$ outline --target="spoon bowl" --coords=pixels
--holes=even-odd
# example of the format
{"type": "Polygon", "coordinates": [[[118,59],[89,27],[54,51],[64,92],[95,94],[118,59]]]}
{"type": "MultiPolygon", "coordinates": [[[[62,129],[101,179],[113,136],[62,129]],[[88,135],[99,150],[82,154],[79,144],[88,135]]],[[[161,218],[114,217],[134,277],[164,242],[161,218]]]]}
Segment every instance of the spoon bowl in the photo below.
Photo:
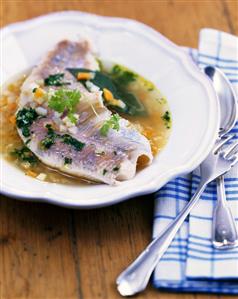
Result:
{"type": "Polygon", "coordinates": [[[222,71],[216,68],[211,66],[206,66],[203,70],[206,75],[211,79],[215,90],[218,96],[220,107],[221,114],[220,123],[220,127],[219,136],[221,137],[228,133],[234,126],[236,122],[237,118],[237,110],[238,112],[237,104],[237,100],[233,88],[231,84],[222,71]]]}

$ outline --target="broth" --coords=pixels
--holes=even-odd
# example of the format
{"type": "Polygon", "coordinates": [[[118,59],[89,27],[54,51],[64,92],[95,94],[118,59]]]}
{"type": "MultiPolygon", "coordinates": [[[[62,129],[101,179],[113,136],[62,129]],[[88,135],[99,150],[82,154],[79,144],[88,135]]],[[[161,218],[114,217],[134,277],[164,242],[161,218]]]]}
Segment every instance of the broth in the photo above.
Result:
{"type": "MultiPolygon", "coordinates": [[[[27,175],[41,179],[40,173],[47,176],[43,179],[48,182],[64,184],[81,184],[85,182],[79,178],[69,176],[48,167],[39,161],[36,165],[30,165],[29,163],[20,161],[17,157],[12,154],[14,149],[22,147],[24,144],[18,134],[15,123],[15,114],[17,109],[21,86],[27,76],[21,74],[5,87],[0,99],[0,152],[6,160],[22,170],[27,175]]],[[[136,116],[132,116],[124,113],[120,113],[122,117],[129,120],[149,141],[151,145],[153,155],[155,156],[165,145],[169,136],[171,125],[171,119],[168,105],[166,100],[152,83],[137,75],[136,80],[132,82],[128,85],[128,91],[135,95],[143,104],[147,111],[147,115],[136,116]]]]}

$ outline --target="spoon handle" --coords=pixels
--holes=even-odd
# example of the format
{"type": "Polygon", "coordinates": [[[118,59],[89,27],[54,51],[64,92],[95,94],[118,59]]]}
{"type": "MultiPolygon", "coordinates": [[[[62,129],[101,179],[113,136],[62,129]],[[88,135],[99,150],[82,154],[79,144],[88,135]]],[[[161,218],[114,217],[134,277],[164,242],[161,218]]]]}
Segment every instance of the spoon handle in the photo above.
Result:
{"type": "Polygon", "coordinates": [[[218,249],[228,249],[233,248],[238,246],[238,234],[235,221],[231,211],[227,204],[225,191],[224,180],[224,176],[217,177],[217,204],[214,210],[213,216],[212,237],[212,242],[214,247],[218,249]]]}

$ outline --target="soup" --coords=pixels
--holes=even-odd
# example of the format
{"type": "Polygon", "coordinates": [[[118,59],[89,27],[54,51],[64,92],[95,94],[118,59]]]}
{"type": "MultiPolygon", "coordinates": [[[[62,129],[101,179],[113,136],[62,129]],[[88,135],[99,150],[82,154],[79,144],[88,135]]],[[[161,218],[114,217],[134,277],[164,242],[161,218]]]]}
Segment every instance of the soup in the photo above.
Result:
{"type": "MultiPolygon", "coordinates": [[[[123,91],[123,95],[127,97],[129,110],[125,111],[114,104],[109,97],[105,100],[105,104],[110,110],[115,111],[124,118],[128,120],[134,126],[149,140],[153,155],[156,156],[165,145],[168,139],[171,127],[171,117],[167,101],[156,87],[149,81],[120,65],[110,64],[107,62],[100,62],[101,66],[101,71],[109,77],[116,80],[128,80],[128,84],[126,84],[126,90],[123,91]],[[137,102],[135,110],[132,103],[138,98],[141,106],[137,102]]],[[[39,161],[24,145],[22,140],[19,136],[16,128],[15,115],[18,106],[18,102],[21,90],[21,86],[29,72],[18,76],[9,84],[4,87],[0,102],[0,136],[1,142],[0,147],[0,151],[5,159],[23,171],[27,175],[48,182],[66,184],[79,184],[82,180],[57,171],[48,167],[39,161]]],[[[142,167],[143,163],[143,159],[139,159],[138,163],[138,167],[142,167]]]]}

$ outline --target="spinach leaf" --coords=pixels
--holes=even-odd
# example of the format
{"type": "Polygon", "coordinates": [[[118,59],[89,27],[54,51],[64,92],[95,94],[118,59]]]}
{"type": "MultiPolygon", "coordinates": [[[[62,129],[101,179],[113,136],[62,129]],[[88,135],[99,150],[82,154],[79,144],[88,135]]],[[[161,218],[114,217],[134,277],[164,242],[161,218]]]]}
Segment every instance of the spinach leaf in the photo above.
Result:
{"type": "Polygon", "coordinates": [[[142,116],[147,114],[144,106],[132,93],[128,92],[119,86],[117,86],[118,90],[118,96],[126,105],[126,107],[121,111],[121,109],[120,107],[116,107],[113,109],[120,111],[128,114],[134,116],[138,115],[142,115],[142,116]]]}
{"type": "Polygon", "coordinates": [[[115,111],[128,114],[133,116],[140,115],[146,115],[146,111],[144,106],[136,96],[132,93],[128,91],[126,86],[129,82],[134,81],[136,77],[131,74],[135,74],[134,73],[127,71],[126,75],[122,75],[122,71],[120,71],[120,75],[114,69],[114,73],[110,74],[103,72],[97,71],[93,71],[88,69],[82,68],[74,69],[71,68],[67,69],[71,74],[77,78],[77,74],[81,72],[89,72],[94,73],[94,77],[90,81],[97,86],[102,90],[105,88],[111,91],[115,99],[120,99],[125,103],[125,107],[123,108],[110,104],[110,102],[105,102],[106,106],[111,106],[115,111]]]}
{"type": "Polygon", "coordinates": [[[118,84],[123,85],[125,86],[134,81],[135,81],[138,76],[138,75],[129,70],[125,69],[119,65],[114,65],[110,73],[112,77],[116,80],[118,84]]]}

